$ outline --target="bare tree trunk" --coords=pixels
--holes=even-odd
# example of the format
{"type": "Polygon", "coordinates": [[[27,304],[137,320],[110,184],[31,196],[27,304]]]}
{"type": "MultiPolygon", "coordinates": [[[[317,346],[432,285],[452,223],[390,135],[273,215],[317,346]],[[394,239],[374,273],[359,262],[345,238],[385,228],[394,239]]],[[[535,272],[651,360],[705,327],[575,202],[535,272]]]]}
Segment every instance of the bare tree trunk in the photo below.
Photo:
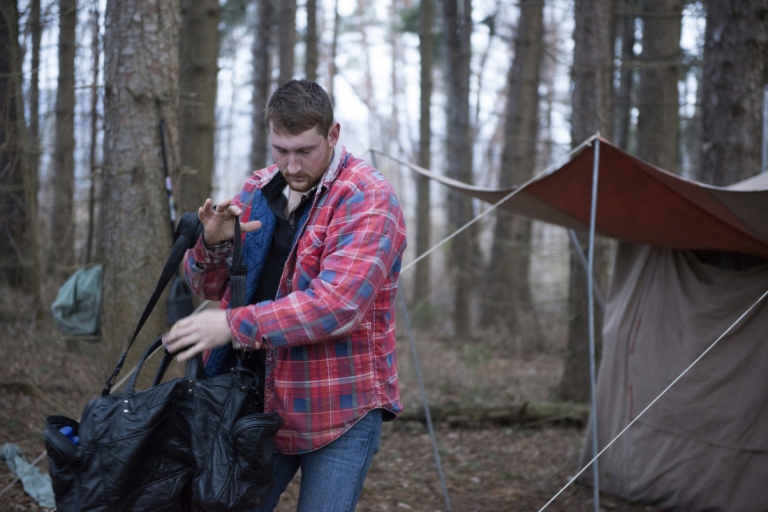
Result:
{"type": "Polygon", "coordinates": [[[702,135],[701,180],[712,185],[724,186],[749,177],[760,172],[762,93],[768,75],[766,52],[768,45],[768,2],[746,0],[718,1],[708,0],[706,4],[707,17],[706,21],[702,101],[703,131],[702,135]]]}
{"type": "Polygon", "coordinates": [[[56,114],[55,147],[53,161],[51,227],[51,237],[47,262],[48,269],[52,271],[58,267],[70,267],[75,263],[74,248],[74,159],[75,141],[74,137],[75,79],[75,35],[77,23],[77,0],[59,0],[60,19],[59,30],[59,64],[58,85],[56,97],[56,114]]]}
{"type": "Polygon", "coordinates": [[[306,0],[307,25],[305,42],[306,52],[305,75],[308,80],[317,81],[318,57],[317,15],[317,0],[306,0]]]}
{"type": "MultiPolygon", "coordinates": [[[[419,146],[418,165],[429,170],[431,163],[431,101],[433,85],[432,74],[434,55],[434,37],[433,33],[434,19],[434,5],[432,0],[420,0],[420,25],[419,29],[420,47],[420,109],[419,132],[419,146]]],[[[430,234],[432,227],[430,212],[431,208],[430,191],[430,180],[423,176],[419,175],[417,181],[416,254],[420,255],[426,252],[431,246],[430,234]]],[[[430,262],[428,257],[417,263],[416,270],[414,293],[414,299],[417,309],[428,305],[431,288],[430,281],[431,277],[430,262]]]]}
{"type": "Polygon", "coordinates": [[[537,156],[537,168],[545,168],[551,163],[554,152],[553,115],[556,107],[555,86],[559,64],[552,56],[557,55],[560,44],[560,21],[551,16],[545,17],[545,24],[543,37],[544,43],[544,57],[541,64],[540,79],[546,91],[542,104],[544,108],[540,115],[541,128],[539,135],[539,152],[537,156]]]}
{"type": "Polygon", "coordinates": [[[95,236],[96,192],[96,183],[98,175],[98,166],[96,160],[96,155],[98,131],[98,92],[100,49],[99,39],[100,29],[100,17],[98,0],[93,0],[91,15],[91,29],[92,41],[91,45],[93,72],[90,102],[90,116],[91,126],[89,155],[90,173],[89,199],[88,208],[88,225],[85,263],[90,264],[94,259],[93,243],[95,236]]]}
{"type": "Polygon", "coordinates": [[[263,168],[267,165],[267,144],[268,132],[264,116],[264,110],[269,97],[272,83],[271,76],[272,71],[271,58],[272,6],[272,1],[261,1],[256,3],[254,29],[254,37],[252,50],[253,62],[253,90],[252,103],[253,107],[252,124],[253,135],[250,161],[252,170],[257,170],[263,168]]]}
{"type": "MultiPolygon", "coordinates": [[[[598,131],[604,134],[610,133],[612,112],[611,103],[612,50],[610,38],[612,17],[610,0],[575,0],[574,54],[572,77],[573,82],[571,132],[572,144],[577,145],[598,131]]],[[[569,325],[563,377],[555,393],[560,399],[586,403],[589,399],[589,365],[587,279],[577,257],[571,253],[570,264],[569,297],[569,325]]],[[[607,279],[607,245],[601,240],[596,242],[594,271],[596,284],[604,290],[607,279]]],[[[596,350],[600,345],[602,338],[602,314],[595,310],[595,336],[596,350]]],[[[580,240],[586,252],[586,235],[580,235],[580,240]]]]}
{"type": "Polygon", "coordinates": [[[574,6],[575,23],[574,34],[574,52],[572,78],[573,84],[572,100],[571,133],[572,145],[576,146],[599,131],[604,135],[610,134],[611,120],[611,79],[613,66],[612,49],[610,38],[612,6],[610,0],[576,0],[574,6]]]}
{"type": "Polygon", "coordinates": [[[339,8],[339,0],[335,0],[334,7],[334,20],[333,33],[331,45],[331,53],[328,64],[328,84],[327,91],[332,102],[335,106],[334,87],[335,78],[337,71],[336,64],[337,46],[340,21],[339,8]]]}
{"type": "Polygon", "coordinates": [[[180,74],[179,79],[180,100],[179,117],[179,130],[182,172],[179,185],[179,203],[181,211],[195,211],[210,196],[214,166],[215,113],[217,90],[220,6],[218,0],[181,0],[182,18],[179,57],[180,74]]]}
{"type": "Polygon", "coordinates": [[[361,68],[363,72],[363,89],[359,96],[368,111],[368,127],[372,144],[383,144],[383,124],[378,109],[378,103],[375,98],[371,52],[368,40],[369,28],[373,23],[375,16],[373,0],[358,0],[356,5],[355,16],[357,23],[356,29],[360,36],[359,52],[362,56],[361,68]]]}
{"type": "MultiPolygon", "coordinates": [[[[447,160],[446,175],[465,183],[473,183],[472,163],[472,135],[469,112],[471,41],[472,26],[471,13],[471,0],[443,0],[443,11],[445,27],[446,57],[446,125],[447,160]]],[[[463,339],[470,337],[472,333],[471,297],[472,289],[473,237],[469,229],[453,239],[450,249],[452,270],[454,275],[454,325],[456,338],[463,339]]],[[[449,211],[449,225],[452,232],[473,218],[471,199],[453,191],[449,191],[447,204],[449,211]]]]}
{"type": "Polygon", "coordinates": [[[643,38],[642,66],[639,71],[638,104],[639,113],[637,131],[637,156],[670,172],[678,172],[679,126],[679,105],[678,84],[680,77],[680,61],[681,57],[680,40],[683,0],[642,0],[643,38]]]}
{"type": "Polygon", "coordinates": [[[279,27],[279,60],[280,72],[278,82],[279,86],[293,79],[294,71],[295,54],[294,50],[296,39],[296,0],[280,0],[279,4],[280,8],[279,27]]]}
{"type": "Polygon", "coordinates": [[[480,59],[479,68],[477,74],[477,92],[475,96],[475,105],[472,117],[473,135],[473,143],[481,127],[480,119],[481,105],[481,99],[483,95],[483,78],[491,48],[493,45],[496,34],[496,24],[499,16],[501,0],[496,0],[494,12],[486,17],[481,23],[488,27],[488,38],[486,46],[481,55],[480,59]]]}
{"type": "Polygon", "coordinates": [[[29,127],[29,171],[34,181],[31,193],[36,197],[39,186],[39,163],[42,149],[40,142],[39,115],[39,74],[41,41],[43,28],[41,24],[41,5],[40,0],[31,0],[29,8],[29,21],[31,36],[31,62],[29,92],[29,110],[30,114],[29,127]]]}
{"type": "MultiPolygon", "coordinates": [[[[515,57],[508,73],[505,136],[501,159],[500,186],[505,187],[522,184],[533,175],[536,159],[536,149],[539,121],[539,94],[540,68],[543,52],[543,2],[536,0],[522,0],[520,6],[520,22],[515,40],[515,57]]],[[[520,340],[522,353],[531,353],[542,349],[543,341],[537,315],[532,303],[529,275],[531,240],[531,220],[497,210],[490,266],[486,275],[487,282],[483,293],[484,301],[483,324],[502,322],[507,326],[512,338],[520,340]]]]}
{"type": "Polygon", "coordinates": [[[40,276],[37,258],[37,231],[36,200],[33,189],[35,182],[29,168],[28,156],[26,152],[27,138],[21,82],[22,70],[18,37],[18,12],[16,0],[0,0],[0,282],[40,296],[40,276]]]}
{"type": "MultiPolygon", "coordinates": [[[[390,112],[385,140],[382,145],[390,154],[400,156],[402,152],[399,136],[400,126],[400,108],[399,97],[402,92],[400,81],[399,72],[403,67],[402,45],[399,39],[399,28],[401,20],[399,13],[402,7],[400,0],[390,0],[388,8],[389,21],[387,33],[388,42],[391,50],[390,87],[391,94],[390,99],[390,112]]],[[[403,185],[400,173],[400,167],[389,160],[388,165],[391,172],[390,178],[397,195],[402,196],[403,185]]],[[[372,102],[376,101],[371,97],[372,102]]]]}
{"type": "MultiPolygon", "coordinates": [[[[168,230],[168,206],[164,184],[163,164],[158,124],[164,118],[166,126],[166,145],[171,178],[178,178],[180,166],[178,134],[178,98],[180,10],[180,0],[108,0],[105,16],[105,101],[103,224],[100,231],[104,253],[102,332],[102,354],[106,359],[98,362],[106,368],[113,365],[120,350],[124,348],[159,276],[170,249],[168,230]]],[[[165,301],[161,301],[143,331],[142,342],[165,331],[165,301]]]]}
{"type": "Polygon", "coordinates": [[[614,90],[615,96],[613,103],[614,110],[613,131],[613,143],[625,150],[629,150],[629,133],[630,125],[634,76],[633,67],[634,63],[635,27],[635,15],[630,12],[635,9],[634,0],[617,0],[616,5],[619,10],[616,14],[615,28],[621,40],[620,58],[621,64],[619,74],[619,86],[614,90]]]}

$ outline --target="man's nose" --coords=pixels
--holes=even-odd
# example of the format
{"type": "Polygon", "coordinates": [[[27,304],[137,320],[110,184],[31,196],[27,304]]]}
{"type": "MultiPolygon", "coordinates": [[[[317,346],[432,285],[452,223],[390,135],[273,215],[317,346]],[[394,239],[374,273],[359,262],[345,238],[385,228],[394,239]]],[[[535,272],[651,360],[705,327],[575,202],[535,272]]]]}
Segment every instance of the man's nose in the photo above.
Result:
{"type": "Polygon", "coordinates": [[[289,153],[288,158],[288,162],[287,171],[290,173],[294,173],[300,171],[301,167],[298,156],[292,153],[289,153]]]}

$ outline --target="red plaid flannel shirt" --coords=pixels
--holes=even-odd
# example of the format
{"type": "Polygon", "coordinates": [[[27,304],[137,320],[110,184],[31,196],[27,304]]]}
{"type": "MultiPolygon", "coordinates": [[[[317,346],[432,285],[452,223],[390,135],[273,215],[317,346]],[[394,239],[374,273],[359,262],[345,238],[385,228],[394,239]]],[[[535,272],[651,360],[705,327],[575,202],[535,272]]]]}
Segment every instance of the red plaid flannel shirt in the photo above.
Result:
{"type": "MultiPolygon", "coordinates": [[[[317,449],[336,439],[372,409],[383,408],[385,419],[394,419],[401,410],[395,353],[395,299],[402,256],[406,245],[404,216],[393,189],[378,170],[342,150],[340,163],[336,169],[329,168],[318,186],[307,221],[286,262],[276,300],[229,310],[227,315],[235,347],[268,348],[265,385],[265,411],[277,411],[286,422],[276,436],[276,450],[282,453],[301,453],[317,449]]],[[[212,252],[205,248],[201,238],[196,247],[190,250],[185,261],[185,271],[194,292],[208,299],[221,301],[221,308],[228,308],[230,297],[227,259],[232,248],[212,252]]],[[[278,171],[275,165],[257,172],[246,181],[243,192],[233,199],[243,210],[243,218],[250,218],[251,205],[238,200],[265,186],[278,171]]]]}

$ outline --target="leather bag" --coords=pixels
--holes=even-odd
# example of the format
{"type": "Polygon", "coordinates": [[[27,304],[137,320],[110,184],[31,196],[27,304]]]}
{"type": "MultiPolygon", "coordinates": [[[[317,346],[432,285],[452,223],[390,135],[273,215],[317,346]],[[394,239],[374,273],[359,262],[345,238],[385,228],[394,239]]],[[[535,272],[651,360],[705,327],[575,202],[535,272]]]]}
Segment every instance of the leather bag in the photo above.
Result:
{"type": "MultiPolygon", "coordinates": [[[[275,434],[284,422],[276,413],[263,414],[263,402],[258,394],[259,377],[240,364],[234,365],[226,374],[205,378],[200,355],[188,361],[184,377],[160,383],[173,355],[165,353],[149,389],[137,391],[135,386],[139,371],[151,354],[163,345],[159,337],[145,351],[124,392],[111,394],[111,388],[124,362],[129,349],[188,248],[194,246],[201,229],[196,215],[184,214],[176,232],[173,251],[132,338],[100,396],[86,405],[80,422],[63,416],[51,416],[46,419],[44,434],[57,509],[63,512],[76,511],[240,511],[256,507],[272,490],[272,461],[275,434]],[[69,426],[79,438],[79,446],[59,430],[69,426]]],[[[239,221],[236,220],[235,248],[230,273],[232,287],[244,287],[239,221]]],[[[234,290],[233,297],[244,297],[244,291],[234,290]]]]}

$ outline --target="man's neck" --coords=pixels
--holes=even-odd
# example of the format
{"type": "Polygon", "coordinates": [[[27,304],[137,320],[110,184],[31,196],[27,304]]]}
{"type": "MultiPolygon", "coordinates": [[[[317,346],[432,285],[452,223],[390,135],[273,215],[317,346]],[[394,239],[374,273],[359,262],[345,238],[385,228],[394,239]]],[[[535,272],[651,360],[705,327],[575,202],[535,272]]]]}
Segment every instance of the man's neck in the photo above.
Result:
{"type": "Polygon", "coordinates": [[[288,199],[286,207],[286,213],[288,217],[300,204],[303,194],[288,187],[288,199]]]}

